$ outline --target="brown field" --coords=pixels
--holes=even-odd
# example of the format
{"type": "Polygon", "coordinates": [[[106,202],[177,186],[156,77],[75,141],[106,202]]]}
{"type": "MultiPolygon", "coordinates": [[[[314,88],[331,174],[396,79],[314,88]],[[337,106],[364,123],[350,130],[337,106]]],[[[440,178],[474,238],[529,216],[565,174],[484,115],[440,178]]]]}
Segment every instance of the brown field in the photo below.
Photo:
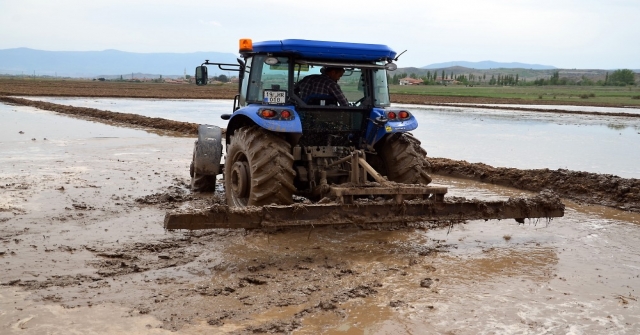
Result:
{"type": "MultiPolygon", "coordinates": [[[[358,226],[249,231],[224,229],[191,232],[162,230],[165,211],[186,206],[198,208],[225,201],[221,189],[212,194],[190,192],[188,171],[196,124],[30,100],[9,96],[54,96],[156,98],[234,98],[236,85],[208,86],[80,81],[37,81],[0,79],[0,106],[7,115],[20,115],[34,122],[43,119],[57,137],[41,138],[37,127],[24,120],[0,125],[12,141],[1,148],[0,215],[0,334],[253,334],[257,333],[300,334],[430,333],[437,334],[473,334],[496,331],[494,319],[523,333],[568,332],[567,324],[579,325],[585,333],[639,333],[637,225],[640,208],[640,180],[577,171],[508,169],[441,158],[429,158],[435,183],[460,185],[457,196],[475,197],[478,193],[504,197],[550,189],[568,201],[565,217],[551,223],[521,225],[514,222],[472,222],[445,229],[430,229],[426,226],[364,228],[358,226]],[[99,137],[85,127],[105,127],[102,123],[159,132],[165,136],[118,136],[114,133],[131,129],[107,127],[108,136],[99,137]],[[36,110],[50,110],[62,116],[36,110]]],[[[437,97],[393,95],[395,103],[498,102],[437,97]]]]}
{"type": "MultiPolygon", "coordinates": [[[[68,106],[58,104],[4,96],[1,95],[42,96],[115,97],[140,98],[189,98],[194,99],[215,98],[226,99],[233,98],[237,88],[234,84],[198,87],[194,85],[180,84],[109,82],[91,81],[17,80],[0,79],[0,101],[12,104],[26,105],[78,117],[94,119],[126,126],[143,127],[180,133],[184,136],[197,136],[197,125],[193,123],[181,122],[89,108],[68,106]]],[[[603,205],[636,212],[640,212],[640,181],[636,179],[626,179],[615,176],[571,171],[525,170],[496,168],[479,163],[430,158],[433,172],[437,174],[473,179],[479,181],[539,192],[545,189],[553,190],[563,197],[586,203],[603,205]],[[561,179],[567,179],[565,183],[557,183],[561,179]]],[[[456,103],[523,103],[513,101],[519,99],[491,99],[464,97],[438,97],[419,95],[394,95],[391,100],[400,103],[425,104],[456,103]]],[[[580,114],[584,112],[576,111],[545,110],[499,107],[505,109],[537,111],[547,113],[567,113],[580,114]]],[[[640,114],[614,113],[589,113],[616,116],[640,117],[640,114]]]]}

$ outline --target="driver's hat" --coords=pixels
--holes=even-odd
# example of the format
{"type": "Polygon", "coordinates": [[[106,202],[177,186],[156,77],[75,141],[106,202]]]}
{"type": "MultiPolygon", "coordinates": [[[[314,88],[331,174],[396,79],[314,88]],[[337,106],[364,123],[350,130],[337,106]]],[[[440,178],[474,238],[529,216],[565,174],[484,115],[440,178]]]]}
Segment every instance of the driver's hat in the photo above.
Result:
{"type": "Polygon", "coordinates": [[[329,71],[335,70],[343,72],[346,70],[342,67],[338,66],[324,66],[321,71],[321,73],[325,73],[329,71]]]}

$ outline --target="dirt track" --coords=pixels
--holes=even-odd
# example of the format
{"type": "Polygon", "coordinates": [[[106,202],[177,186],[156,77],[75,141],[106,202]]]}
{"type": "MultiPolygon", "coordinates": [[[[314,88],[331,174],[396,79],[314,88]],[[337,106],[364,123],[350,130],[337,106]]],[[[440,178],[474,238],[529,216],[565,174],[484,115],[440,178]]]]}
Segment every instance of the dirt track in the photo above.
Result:
{"type": "Polygon", "coordinates": [[[599,217],[588,213],[594,209],[572,205],[566,216],[547,225],[474,222],[447,230],[365,230],[355,228],[254,231],[213,230],[193,233],[163,230],[161,224],[165,211],[185,205],[196,206],[222,202],[221,194],[193,195],[187,187],[190,156],[192,125],[92,109],[17,100],[2,100],[98,120],[139,128],[163,129],[163,136],[130,130],[114,135],[120,128],[68,118],[19,106],[0,106],[25,117],[24,121],[4,125],[11,140],[0,144],[2,179],[0,186],[0,261],[4,262],[0,278],[0,328],[11,334],[80,333],[231,333],[435,333],[472,334],[492,332],[519,333],[637,333],[640,329],[638,309],[638,216],[638,180],[569,171],[504,169],[437,158],[430,159],[437,183],[451,185],[454,196],[503,197],[521,194],[517,191],[441,177],[448,175],[486,181],[533,191],[550,187],[566,198],[630,210],[626,212],[597,207],[599,217]],[[68,137],[27,130],[38,121],[68,137]]]}

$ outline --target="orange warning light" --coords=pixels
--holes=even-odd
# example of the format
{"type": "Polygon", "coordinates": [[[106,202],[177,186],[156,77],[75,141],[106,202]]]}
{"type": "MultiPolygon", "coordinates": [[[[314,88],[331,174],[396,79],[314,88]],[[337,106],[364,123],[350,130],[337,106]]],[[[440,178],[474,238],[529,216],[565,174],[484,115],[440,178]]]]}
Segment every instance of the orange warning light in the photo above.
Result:
{"type": "Polygon", "coordinates": [[[253,50],[252,45],[252,40],[250,39],[240,39],[239,42],[239,51],[242,52],[250,52],[253,50]]]}

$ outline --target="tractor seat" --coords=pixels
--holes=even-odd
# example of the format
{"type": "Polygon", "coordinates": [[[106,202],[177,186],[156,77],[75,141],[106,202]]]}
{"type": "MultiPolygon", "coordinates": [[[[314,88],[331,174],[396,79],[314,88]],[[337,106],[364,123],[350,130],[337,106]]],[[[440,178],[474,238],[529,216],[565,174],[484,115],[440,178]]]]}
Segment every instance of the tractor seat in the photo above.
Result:
{"type": "Polygon", "coordinates": [[[322,94],[314,94],[306,97],[302,100],[308,105],[338,105],[337,99],[334,97],[330,95],[322,94]]]}

